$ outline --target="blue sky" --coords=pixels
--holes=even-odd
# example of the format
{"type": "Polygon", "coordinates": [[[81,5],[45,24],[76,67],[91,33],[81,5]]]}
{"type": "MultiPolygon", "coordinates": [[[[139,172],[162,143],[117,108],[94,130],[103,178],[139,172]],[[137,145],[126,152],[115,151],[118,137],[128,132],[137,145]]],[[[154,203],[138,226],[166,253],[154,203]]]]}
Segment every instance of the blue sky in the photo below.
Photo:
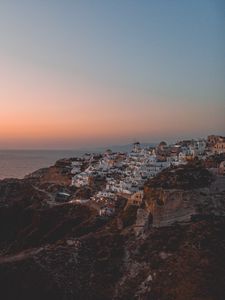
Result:
{"type": "MultiPolygon", "coordinates": [[[[41,126],[42,109],[37,110],[40,116],[39,120],[25,122],[21,126],[21,135],[13,136],[13,127],[6,131],[8,138],[4,137],[3,142],[14,147],[19,146],[18,141],[27,146],[35,147],[35,139],[29,138],[35,133],[38,137],[38,143],[48,147],[63,146],[74,147],[90,143],[127,142],[135,135],[142,140],[157,139],[157,137],[170,138],[177,136],[197,136],[212,132],[225,134],[225,58],[225,1],[202,0],[188,1],[181,0],[135,1],[122,0],[62,1],[3,0],[0,4],[0,59],[2,70],[1,76],[5,77],[5,89],[0,96],[5,111],[15,109],[13,116],[17,128],[17,107],[24,107],[24,113],[36,115],[31,104],[26,113],[27,102],[33,103],[36,108],[40,98],[40,106],[44,98],[47,107],[57,103],[59,110],[64,111],[64,105],[69,108],[64,117],[70,118],[77,113],[74,107],[79,106],[78,112],[80,117],[88,106],[95,104],[96,112],[99,116],[97,121],[90,122],[90,126],[96,130],[86,131],[87,115],[80,120],[79,125],[73,122],[58,124],[59,116],[56,112],[47,125],[63,128],[58,137],[54,135],[54,143],[38,131],[23,132],[23,126],[33,128],[41,126]],[[119,114],[116,107],[121,106],[127,123],[121,125],[127,129],[117,137],[112,128],[119,114]],[[136,110],[136,130],[127,124],[132,121],[135,115],[136,110]],[[109,135],[99,129],[108,127],[109,135]],[[14,92],[7,89],[7,81],[14,92]],[[177,126],[171,126],[171,122],[178,122],[177,126]],[[88,140],[81,138],[82,131],[88,140]],[[55,97],[55,92],[62,97],[55,97]],[[53,90],[57,85],[57,93],[53,90]],[[159,129],[153,128],[154,123],[159,129]],[[18,88],[22,83],[23,89],[18,88]],[[185,116],[189,114],[190,120],[185,116]],[[11,101],[12,106],[7,105],[11,101]]],[[[5,120],[6,128],[11,121],[10,116],[5,120]]],[[[92,118],[90,111],[87,119],[92,118]]]]}

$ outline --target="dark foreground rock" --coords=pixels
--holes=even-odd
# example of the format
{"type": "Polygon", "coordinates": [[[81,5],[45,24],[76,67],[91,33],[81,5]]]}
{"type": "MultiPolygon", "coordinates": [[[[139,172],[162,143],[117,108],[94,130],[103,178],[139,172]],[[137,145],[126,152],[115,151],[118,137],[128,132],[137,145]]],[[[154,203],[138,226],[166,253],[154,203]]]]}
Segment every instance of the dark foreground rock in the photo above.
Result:
{"type": "MultiPolygon", "coordinates": [[[[35,178],[29,178],[22,180],[5,180],[0,182],[0,299],[9,300],[51,299],[58,300],[90,299],[103,300],[115,299],[184,300],[225,300],[225,224],[223,194],[223,182],[212,179],[210,173],[197,169],[194,189],[190,188],[189,180],[193,180],[191,176],[195,170],[187,168],[187,173],[172,172],[171,187],[159,185],[156,181],[147,184],[145,190],[145,202],[141,208],[130,206],[121,205],[113,219],[99,218],[95,209],[91,207],[66,203],[48,206],[48,194],[35,187],[35,178]],[[189,222],[179,222],[179,216],[183,208],[182,199],[186,201],[187,207],[195,208],[187,212],[189,222]],[[148,224],[137,235],[137,228],[147,213],[148,224]],[[158,222],[159,226],[154,226],[154,220],[158,222]],[[198,179],[202,184],[198,186],[198,179]]],[[[45,170],[45,185],[48,184],[45,170]]],[[[164,183],[167,177],[164,172],[164,183]]],[[[51,186],[54,179],[51,175],[51,186]]],[[[38,184],[43,179],[38,178],[38,184]]]]}
{"type": "Polygon", "coordinates": [[[192,223],[188,226],[174,226],[151,230],[145,239],[137,239],[130,233],[110,232],[105,229],[76,238],[75,236],[52,243],[45,244],[44,246],[23,251],[13,255],[6,255],[0,259],[0,282],[2,299],[145,299],[208,299],[224,300],[225,271],[224,267],[225,255],[225,241],[224,236],[225,224],[224,219],[217,218],[213,219],[203,219],[192,223]]]}

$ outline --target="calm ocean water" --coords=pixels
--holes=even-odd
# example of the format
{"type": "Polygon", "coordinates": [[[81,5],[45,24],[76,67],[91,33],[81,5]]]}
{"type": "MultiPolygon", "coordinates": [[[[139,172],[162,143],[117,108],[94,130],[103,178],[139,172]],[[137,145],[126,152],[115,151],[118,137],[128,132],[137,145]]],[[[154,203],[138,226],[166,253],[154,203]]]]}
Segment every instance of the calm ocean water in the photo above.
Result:
{"type": "Polygon", "coordinates": [[[0,150],[0,179],[9,178],[22,178],[26,175],[40,168],[47,167],[54,164],[56,160],[63,158],[68,158],[77,156],[81,156],[84,152],[80,151],[64,150],[0,150]]]}

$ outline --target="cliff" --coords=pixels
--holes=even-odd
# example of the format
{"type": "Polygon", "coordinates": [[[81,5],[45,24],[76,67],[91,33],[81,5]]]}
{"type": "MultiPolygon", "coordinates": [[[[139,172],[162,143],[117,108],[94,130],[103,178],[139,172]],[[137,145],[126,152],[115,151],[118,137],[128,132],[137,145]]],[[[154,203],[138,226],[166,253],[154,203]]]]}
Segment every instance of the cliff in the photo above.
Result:
{"type": "Polygon", "coordinates": [[[190,165],[168,169],[162,172],[155,178],[146,183],[144,190],[144,200],[147,210],[153,215],[153,226],[159,227],[162,226],[168,226],[176,222],[181,223],[189,222],[194,215],[207,215],[212,214],[224,216],[225,214],[224,204],[225,194],[225,178],[223,177],[214,176],[206,169],[202,167],[197,167],[190,165]]]}

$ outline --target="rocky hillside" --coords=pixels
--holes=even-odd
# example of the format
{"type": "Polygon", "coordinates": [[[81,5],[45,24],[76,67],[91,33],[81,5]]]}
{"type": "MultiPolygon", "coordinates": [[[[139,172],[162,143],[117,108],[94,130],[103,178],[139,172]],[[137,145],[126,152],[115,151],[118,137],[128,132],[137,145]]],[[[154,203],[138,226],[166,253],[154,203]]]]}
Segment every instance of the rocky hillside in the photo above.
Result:
{"type": "Polygon", "coordinates": [[[203,167],[190,164],[185,166],[168,169],[163,171],[157,176],[146,183],[144,190],[144,197],[146,209],[150,212],[153,217],[153,226],[157,227],[170,225],[176,222],[182,223],[189,222],[194,215],[212,215],[225,216],[225,177],[213,176],[208,170],[203,167]]]}
{"type": "Polygon", "coordinates": [[[188,190],[197,188],[208,187],[212,183],[213,179],[212,175],[206,168],[202,167],[200,163],[199,164],[189,163],[189,164],[176,167],[172,167],[164,170],[158,174],[155,178],[149,180],[146,186],[156,188],[171,189],[175,189],[188,190]]]}
{"type": "MultiPolygon", "coordinates": [[[[50,195],[45,190],[50,190],[53,183],[60,186],[60,181],[54,182],[53,176],[47,177],[48,170],[36,177],[19,180],[0,180],[0,288],[1,298],[5,300],[51,299],[58,300],[86,299],[106,300],[110,299],[186,300],[225,300],[225,294],[225,213],[225,186],[223,177],[213,177],[205,168],[190,166],[182,168],[167,170],[146,184],[144,202],[142,207],[119,205],[115,217],[109,218],[100,218],[93,207],[67,203],[52,205],[48,204],[50,195]]],[[[60,176],[67,176],[58,169],[60,176]]],[[[64,187],[69,188],[64,181],[64,187]]]]}

